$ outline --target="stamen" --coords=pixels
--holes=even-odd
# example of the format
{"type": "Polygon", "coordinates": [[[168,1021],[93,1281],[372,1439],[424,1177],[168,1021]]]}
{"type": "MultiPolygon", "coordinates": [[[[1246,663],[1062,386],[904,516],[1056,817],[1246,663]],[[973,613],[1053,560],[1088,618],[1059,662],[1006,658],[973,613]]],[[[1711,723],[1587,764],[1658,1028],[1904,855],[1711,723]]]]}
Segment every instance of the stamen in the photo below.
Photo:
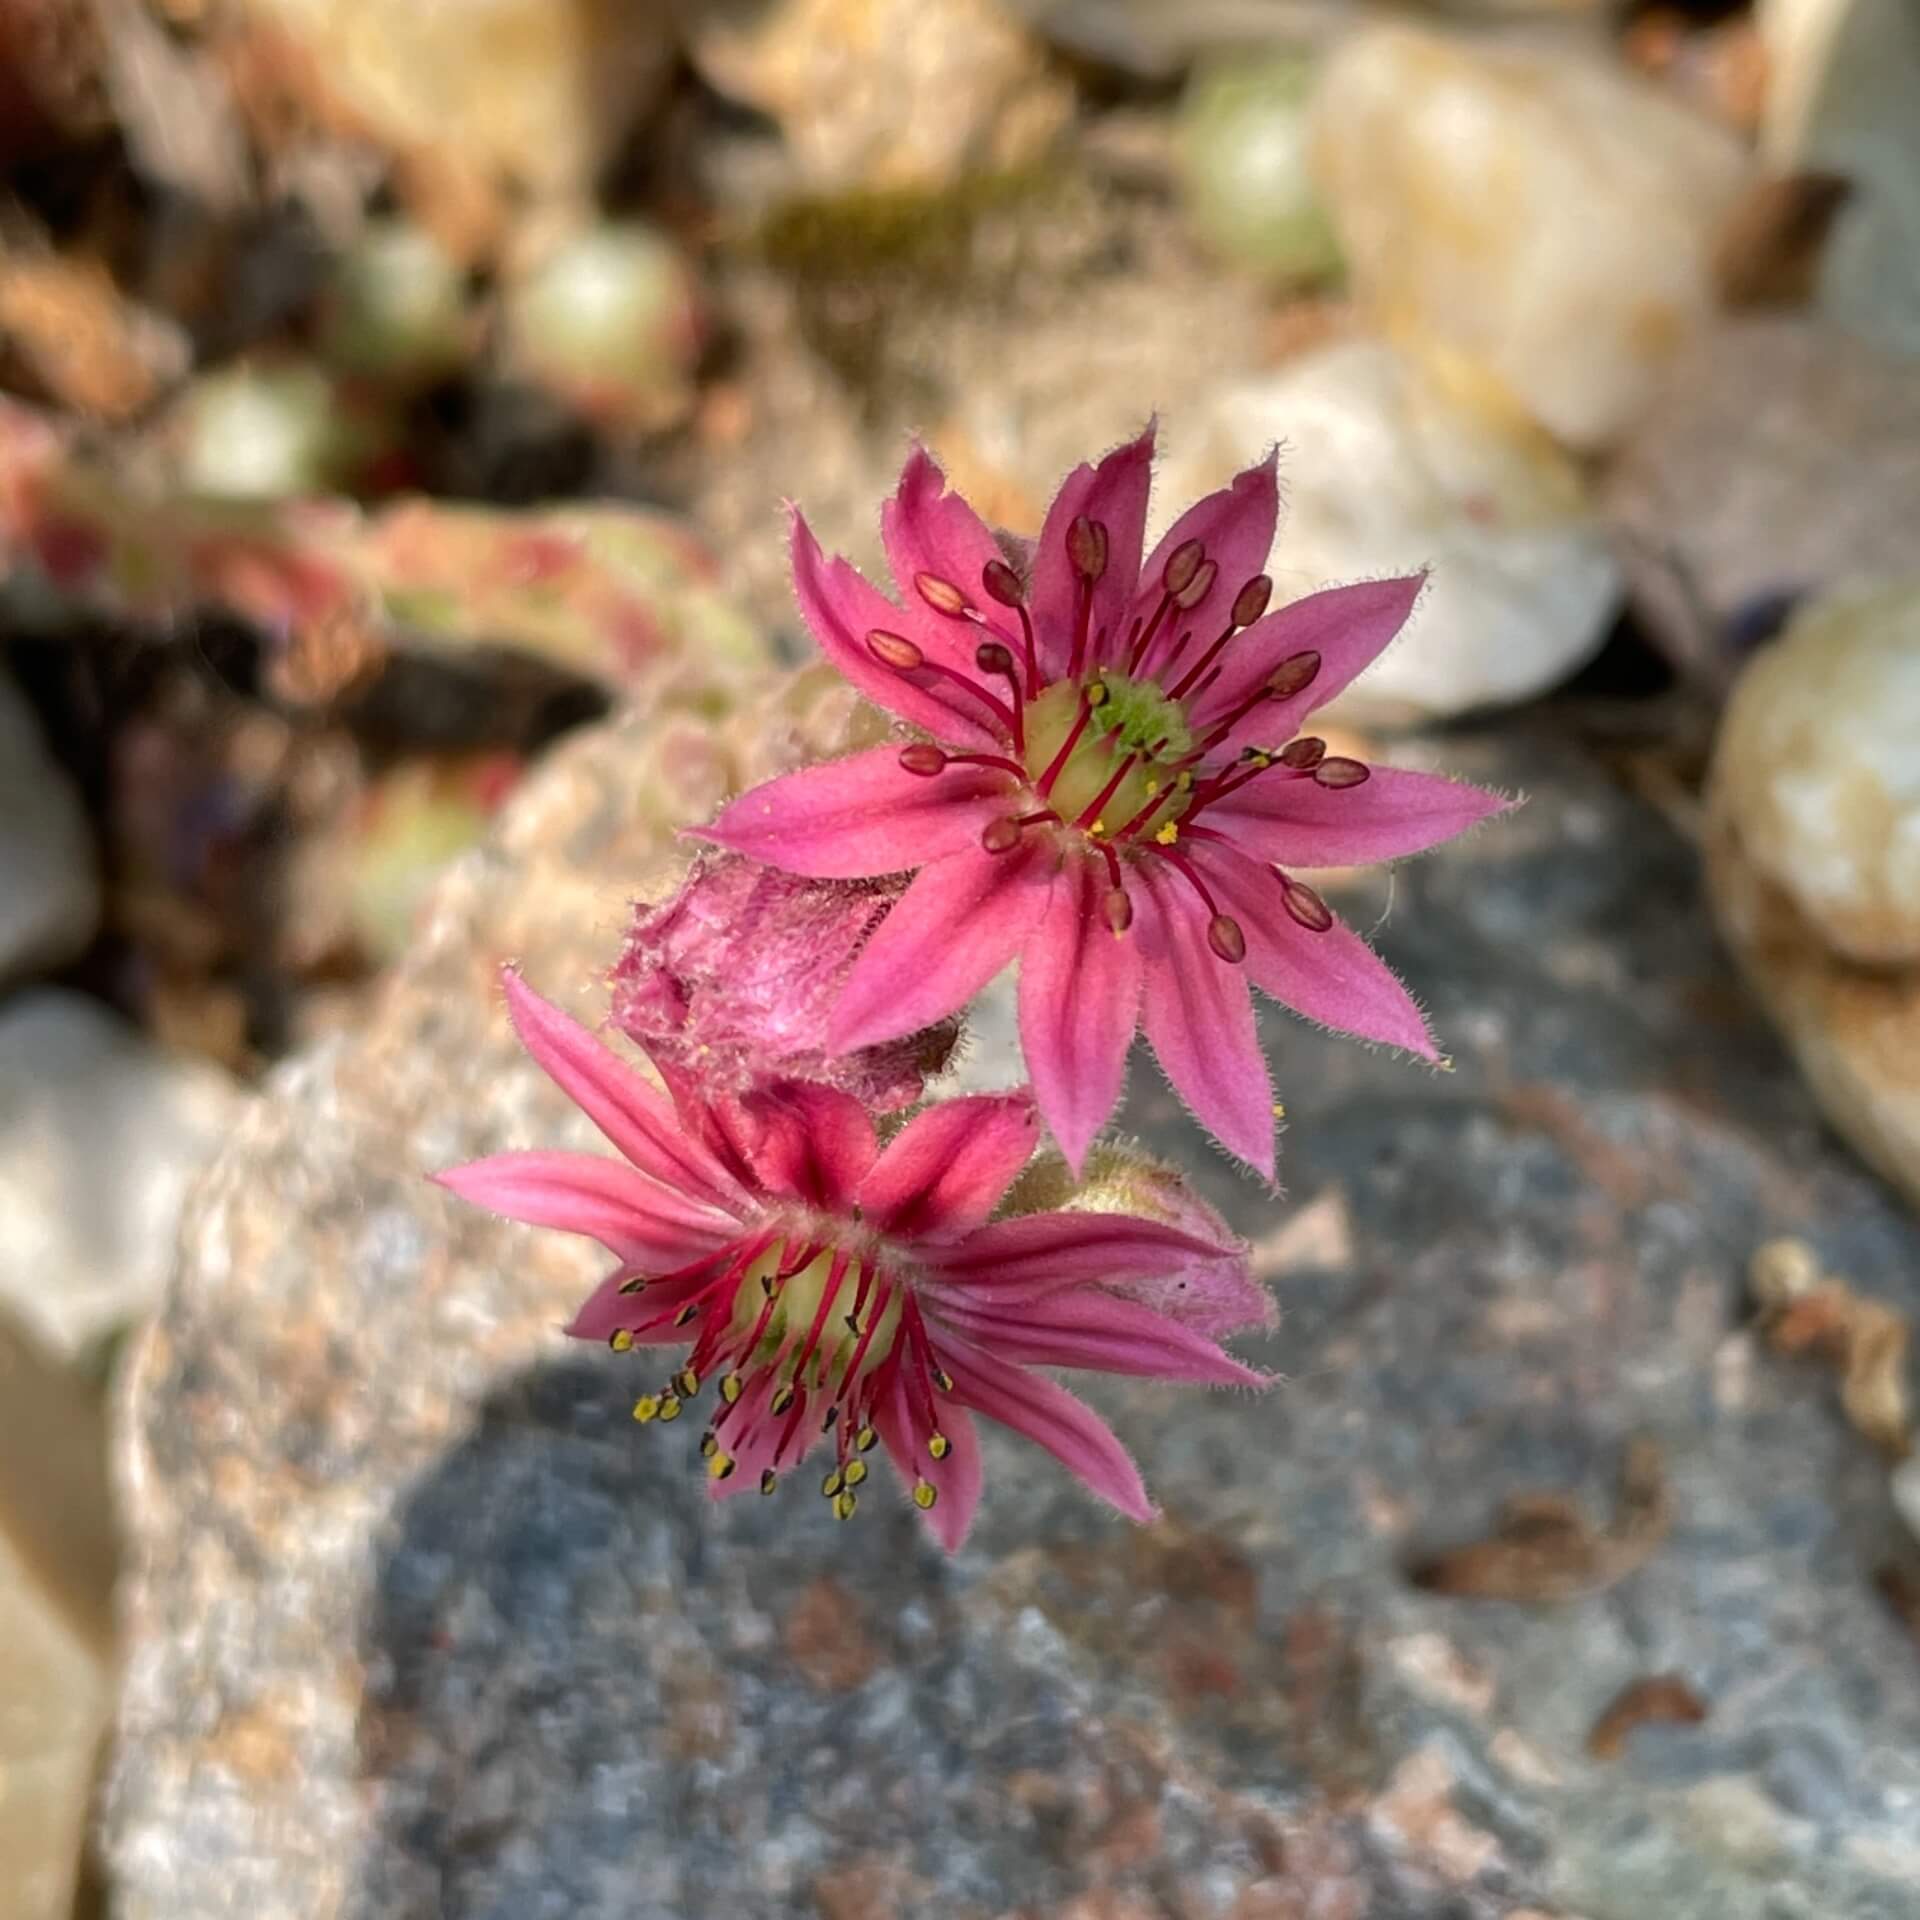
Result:
{"type": "Polygon", "coordinates": [[[1322,655],[1316,650],[1306,650],[1282,661],[1267,679],[1266,693],[1274,699],[1288,699],[1305,689],[1319,674],[1322,664],[1322,655]]]}
{"type": "Polygon", "coordinates": [[[1326,740],[1316,736],[1304,736],[1289,743],[1278,755],[1279,763],[1293,771],[1309,771],[1318,766],[1326,755],[1326,740]]]}
{"type": "Polygon", "coordinates": [[[933,777],[942,772],[948,763],[948,756],[941,748],[927,743],[916,743],[901,750],[898,761],[903,771],[923,777],[933,777]]]}
{"type": "Polygon", "coordinates": [[[925,652],[914,642],[903,636],[875,628],[866,634],[866,644],[870,653],[882,664],[902,673],[918,670],[925,664],[925,652]]]}
{"type": "Polygon", "coordinates": [[[683,1400],[691,1400],[697,1397],[701,1383],[699,1376],[690,1365],[674,1376],[673,1384],[677,1392],[683,1400]]]}
{"type": "Polygon", "coordinates": [[[1332,927],[1335,919],[1332,911],[1316,890],[1284,874],[1280,874],[1283,903],[1288,914],[1302,927],[1311,932],[1324,933],[1332,927]]]}
{"type": "Polygon", "coordinates": [[[976,650],[976,666],[980,671],[1006,680],[1012,697],[1010,710],[1013,718],[1013,737],[1016,751],[1023,753],[1025,749],[1021,685],[1011,651],[999,641],[985,641],[976,650]]]}
{"type": "Polygon", "coordinates": [[[989,854],[1003,854],[1014,850],[1020,843],[1022,829],[1019,820],[1011,816],[1002,816],[988,823],[980,837],[980,846],[989,854]]]}
{"type": "Polygon", "coordinates": [[[1066,542],[1068,557],[1076,572],[1089,583],[1097,581],[1104,575],[1108,557],[1108,539],[1105,525],[1082,514],[1076,517],[1069,527],[1066,542]]]}
{"type": "Polygon", "coordinates": [[[944,1460],[950,1451],[950,1441],[945,1435],[936,1429],[929,1433],[926,1444],[929,1456],[936,1462],[944,1460]]]}
{"type": "Polygon", "coordinates": [[[862,1453],[870,1451],[878,1441],[877,1431],[871,1425],[863,1425],[856,1434],[854,1440],[855,1449],[862,1453]]]}
{"type": "Polygon", "coordinates": [[[950,581],[927,572],[920,572],[915,575],[915,587],[921,598],[936,611],[950,617],[964,617],[971,604],[962,591],[950,581]]]}
{"type": "Polygon", "coordinates": [[[1162,575],[1162,587],[1164,592],[1177,598],[1190,584],[1200,570],[1205,557],[1204,542],[1191,538],[1175,550],[1164,567],[1162,575]]]}
{"type": "Polygon", "coordinates": [[[1371,770],[1365,763],[1345,757],[1330,757],[1320,761],[1313,770],[1312,777],[1316,784],[1329,789],[1347,789],[1364,784],[1370,777],[1371,770]]]}
{"type": "Polygon", "coordinates": [[[834,1499],[833,1508],[836,1519],[843,1521],[852,1519],[857,1507],[857,1496],[852,1490],[844,1490],[834,1499]]]}
{"type": "Polygon", "coordinates": [[[1216,913],[1210,921],[1207,934],[1209,945],[1219,958],[1231,964],[1238,964],[1245,960],[1246,944],[1244,934],[1236,920],[1224,914],[1216,913]]]}
{"type": "Polygon", "coordinates": [[[623,1353],[632,1349],[634,1343],[632,1329],[622,1328],[614,1331],[609,1340],[610,1349],[616,1353],[623,1353]]]}
{"type": "Polygon", "coordinates": [[[1202,561],[1186,584],[1173,594],[1174,604],[1184,612],[1190,612],[1202,602],[1210,592],[1218,574],[1218,564],[1210,558],[1202,561]]]}
{"type": "Polygon", "coordinates": [[[759,1491],[762,1496],[769,1496],[775,1492],[778,1482],[778,1474],[771,1468],[762,1469],[759,1484],[759,1491]]]}
{"type": "Polygon", "coordinates": [[[661,1406],[661,1397],[656,1394],[641,1395],[635,1402],[632,1411],[632,1416],[635,1421],[643,1424],[652,1422],[659,1414],[661,1406]]]}
{"type": "Polygon", "coordinates": [[[987,563],[983,569],[982,584],[989,597],[1020,614],[1028,699],[1037,697],[1040,685],[1036,640],[1031,618],[1026,606],[1024,589],[1016,573],[1005,561],[997,559],[987,563]]]}
{"type": "Polygon", "coordinates": [[[1109,889],[1105,895],[1103,904],[1106,920],[1112,932],[1117,936],[1123,936],[1131,927],[1134,912],[1130,898],[1123,887],[1116,886],[1109,889]]]}
{"type": "Polygon", "coordinates": [[[1230,616],[1234,626],[1239,629],[1249,626],[1264,615],[1270,601],[1273,583],[1270,577],[1259,573],[1247,582],[1234,601],[1230,616]]]}
{"type": "Polygon", "coordinates": [[[845,1485],[849,1487],[856,1487],[863,1483],[868,1476],[869,1470],[864,1460],[856,1457],[848,1461],[842,1471],[845,1485]]]}
{"type": "Polygon", "coordinates": [[[1104,702],[1106,688],[1096,681],[1093,686],[1084,690],[1079,714],[1056,753],[1036,784],[1039,795],[1047,798],[1080,741],[1091,718],[1095,706],[1104,702]]]}
{"type": "Polygon", "coordinates": [[[912,1499],[917,1508],[923,1511],[932,1509],[937,1501],[937,1490],[927,1479],[919,1478],[912,1489],[912,1499]]]}

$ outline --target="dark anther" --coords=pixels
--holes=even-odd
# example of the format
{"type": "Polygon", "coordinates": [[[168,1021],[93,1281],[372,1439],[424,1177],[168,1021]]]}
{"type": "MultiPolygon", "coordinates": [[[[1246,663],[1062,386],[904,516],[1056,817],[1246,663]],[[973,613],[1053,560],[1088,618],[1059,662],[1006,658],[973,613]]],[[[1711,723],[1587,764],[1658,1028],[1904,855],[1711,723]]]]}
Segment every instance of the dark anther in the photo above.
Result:
{"type": "Polygon", "coordinates": [[[920,647],[905,637],[877,628],[866,635],[867,648],[882,664],[901,672],[913,671],[924,665],[924,653],[920,647]]]}
{"type": "Polygon", "coordinates": [[[927,743],[916,743],[903,748],[899,755],[899,764],[904,771],[923,777],[931,777],[941,773],[947,764],[947,756],[941,748],[927,743]]]}
{"type": "Polygon", "coordinates": [[[1324,932],[1332,928],[1334,915],[1324,900],[1314,889],[1287,876],[1282,876],[1283,903],[1290,916],[1302,927],[1313,932],[1324,932]]]}
{"type": "Polygon", "coordinates": [[[976,665],[981,672],[1001,676],[1011,676],[1014,671],[1014,659],[1008,648],[1001,643],[990,641],[981,644],[976,651],[976,665]]]}
{"type": "Polygon", "coordinates": [[[922,572],[915,575],[915,587],[922,599],[938,612],[951,617],[960,616],[967,611],[969,603],[960,589],[951,582],[926,572],[922,572]]]}
{"type": "Polygon", "coordinates": [[[1230,617],[1235,627],[1248,627],[1264,614],[1270,601],[1273,583],[1268,575],[1260,574],[1250,579],[1235,598],[1230,617]]]}
{"type": "Polygon", "coordinates": [[[1024,590],[1018,576],[1010,565],[1003,560],[996,559],[987,563],[982,570],[982,585],[988,596],[1003,606],[1017,608],[1024,604],[1024,590]]]}
{"type": "Polygon", "coordinates": [[[1183,611],[1190,611],[1199,605],[1211,591],[1218,574],[1217,563],[1210,559],[1203,561],[1183,587],[1174,596],[1175,605],[1183,611]]]}
{"type": "Polygon", "coordinates": [[[1185,541],[1170,557],[1162,574],[1162,585],[1165,592],[1177,598],[1188,586],[1200,569],[1205,557],[1204,543],[1196,539],[1185,541]]]}
{"type": "Polygon", "coordinates": [[[1209,945],[1217,956],[1228,963],[1237,964],[1244,960],[1246,951],[1245,937],[1238,923],[1226,914],[1215,914],[1209,922],[1207,933],[1209,945]]]}
{"type": "Polygon", "coordinates": [[[1356,787],[1370,779],[1370,769],[1365,763],[1346,757],[1329,757],[1320,761],[1315,768],[1312,777],[1317,784],[1330,789],[1342,789],[1356,787]]]}
{"type": "Polygon", "coordinates": [[[1323,663],[1319,651],[1309,650],[1292,656],[1280,663],[1268,678],[1267,692],[1276,699],[1290,698],[1305,689],[1317,676],[1323,663]]]}
{"type": "Polygon", "coordinates": [[[1319,765],[1326,755],[1326,741],[1316,736],[1305,736],[1290,742],[1280,753],[1278,757],[1281,765],[1296,771],[1310,770],[1319,765]]]}
{"type": "Polygon", "coordinates": [[[1126,934],[1133,920],[1133,907],[1129,896],[1123,888],[1116,886],[1109,889],[1104,898],[1105,917],[1111,930],[1116,936],[1126,934]]]}
{"type": "Polygon", "coordinates": [[[1012,816],[1004,816],[990,822],[982,832],[980,842],[983,849],[991,854],[1002,854],[1013,850],[1019,843],[1021,836],[1020,824],[1012,816]]]}
{"type": "Polygon", "coordinates": [[[1069,527],[1066,544],[1069,560],[1077,572],[1088,581],[1098,581],[1105,572],[1108,555],[1107,531],[1103,524],[1083,515],[1075,518],[1069,527]]]}

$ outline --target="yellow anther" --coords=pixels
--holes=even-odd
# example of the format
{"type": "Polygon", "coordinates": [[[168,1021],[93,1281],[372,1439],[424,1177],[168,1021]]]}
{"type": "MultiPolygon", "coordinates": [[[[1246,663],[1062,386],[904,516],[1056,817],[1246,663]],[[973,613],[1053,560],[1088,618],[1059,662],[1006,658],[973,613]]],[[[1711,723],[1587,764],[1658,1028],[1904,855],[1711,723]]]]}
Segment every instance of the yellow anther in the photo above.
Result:
{"type": "Polygon", "coordinates": [[[849,1460],[841,1472],[846,1486],[855,1487],[863,1483],[868,1473],[868,1468],[864,1461],[856,1457],[849,1460]]]}
{"type": "Polygon", "coordinates": [[[1156,841],[1163,846],[1171,846],[1177,843],[1179,836],[1178,822],[1168,821],[1155,834],[1156,841]]]}
{"type": "Polygon", "coordinates": [[[840,1494],[846,1484],[843,1472],[837,1468],[828,1473],[823,1480],[821,1488],[822,1495],[830,1499],[840,1494]]]}
{"type": "Polygon", "coordinates": [[[719,1446],[716,1434],[710,1429],[703,1434],[700,1444],[700,1451],[703,1457],[711,1459],[719,1452],[719,1446]]]}
{"type": "Polygon", "coordinates": [[[917,1481],[912,1491],[912,1498],[916,1506],[922,1510],[932,1509],[938,1497],[936,1488],[924,1478],[917,1481]]]}
{"type": "Polygon", "coordinates": [[[661,1397],[658,1407],[658,1417],[663,1421],[669,1422],[678,1418],[682,1410],[682,1401],[672,1392],[661,1397]]]}
{"type": "Polygon", "coordinates": [[[1104,818],[1094,820],[1089,830],[1093,836],[1104,836],[1108,830],[1104,818]]]}
{"type": "Polygon", "coordinates": [[[634,1404],[632,1416],[635,1421],[642,1423],[650,1422],[658,1416],[661,1404],[659,1396],[650,1394],[640,1397],[634,1404]]]}
{"type": "Polygon", "coordinates": [[[927,1450],[931,1458],[937,1462],[946,1458],[950,1450],[950,1442],[945,1435],[936,1430],[928,1435],[927,1450]]]}
{"type": "Polygon", "coordinates": [[[689,1366],[674,1377],[674,1386],[682,1398],[690,1400],[697,1396],[701,1383],[697,1373],[689,1366]]]}
{"type": "Polygon", "coordinates": [[[633,1335],[631,1330],[623,1328],[615,1331],[608,1342],[613,1352],[622,1353],[629,1351],[633,1345],[633,1335]]]}
{"type": "Polygon", "coordinates": [[[796,1396],[794,1388],[789,1385],[782,1385],[773,1395],[769,1404],[771,1412],[776,1415],[785,1413],[792,1405],[796,1396]]]}
{"type": "Polygon", "coordinates": [[[719,1390],[722,1398],[729,1405],[736,1403],[739,1399],[743,1390],[743,1382],[737,1374],[730,1373],[722,1377],[719,1390]]]}
{"type": "Polygon", "coordinates": [[[698,1304],[689,1304],[676,1315],[673,1324],[677,1327],[682,1327],[688,1324],[697,1316],[699,1309],[698,1304]]]}
{"type": "Polygon", "coordinates": [[[935,1369],[933,1375],[934,1382],[942,1391],[949,1392],[953,1391],[954,1383],[950,1375],[941,1369],[935,1369]]]}
{"type": "Polygon", "coordinates": [[[839,1493],[833,1501],[833,1510],[836,1518],[843,1521],[850,1519],[857,1509],[857,1495],[848,1489],[839,1493]]]}
{"type": "Polygon", "coordinates": [[[1175,783],[1177,790],[1184,793],[1191,790],[1194,783],[1194,777],[1191,769],[1181,769],[1177,775],[1175,783]]]}
{"type": "Polygon", "coordinates": [[[1107,688],[1103,682],[1095,681],[1086,688],[1085,697],[1089,706],[1097,708],[1105,703],[1109,696],[1107,688]]]}
{"type": "Polygon", "coordinates": [[[618,1292],[623,1296],[631,1296],[642,1293],[648,1283],[644,1276],[636,1276],[623,1283],[618,1292]]]}
{"type": "Polygon", "coordinates": [[[1285,1118],[1286,1108],[1282,1102],[1274,1102],[1272,1108],[1272,1115],[1277,1120],[1285,1118]]]}
{"type": "Polygon", "coordinates": [[[731,1476],[736,1469],[736,1462],[732,1457],[724,1452],[716,1451],[709,1458],[708,1467],[709,1477],[716,1481],[723,1480],[731,1476]]]}
{"type": "Polygon", "coordinates": [[[762,1469],[759,1484],[759,1490],[762,1496],[770,1495],[775,1491],[778,1481],[778,1475],[772,1468],[762,1469]]]}
{"type": "Polygon", "coordinates": [[[877,1432],[870,1426],[863,1426],[856,1432],[854,1443],[857,1450],[863,1453],[871,1450],[877,1442],[877,1432]]]}

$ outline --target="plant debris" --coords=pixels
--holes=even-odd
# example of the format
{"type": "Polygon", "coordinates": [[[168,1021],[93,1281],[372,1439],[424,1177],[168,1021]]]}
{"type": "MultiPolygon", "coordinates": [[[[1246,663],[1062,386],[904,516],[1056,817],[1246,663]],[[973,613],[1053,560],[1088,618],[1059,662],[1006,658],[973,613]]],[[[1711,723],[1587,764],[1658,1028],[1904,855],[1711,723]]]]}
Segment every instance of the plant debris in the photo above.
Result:
{"type": "Polygon", "coordinates": [[[1590,1756],[1607,1761],[1620,1756],[1633,1729],[1648,1724],[1696,1725],[1706,1720],[1709,1708],[1688,1683],[1676,1674],[1661,1674],[1641,1678],[1622,1689],[1592,1727],[1585,1745],[1590,1756]]]}

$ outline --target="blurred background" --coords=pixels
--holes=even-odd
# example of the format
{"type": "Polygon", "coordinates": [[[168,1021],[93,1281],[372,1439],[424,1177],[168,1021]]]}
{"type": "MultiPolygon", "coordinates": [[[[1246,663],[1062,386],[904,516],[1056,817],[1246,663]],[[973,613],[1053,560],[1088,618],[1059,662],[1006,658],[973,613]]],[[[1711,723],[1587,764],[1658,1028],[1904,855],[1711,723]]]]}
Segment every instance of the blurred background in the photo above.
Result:
{"type": "MultiPolygon", "coordinates": [[[[1920,1654],[1905,1370],[1920,1162],[1920,20],[1917,0],[310,0],[305,0],[0,0],[0,1914],[694,1913],[737,1873],[730,1911],[1354,1919],[1363,1914],[1873,1915],[1920,1912],[1920,1654]],[[1154,1591],[1197,1642],[1168,1699],[1277,1690],[1295,1735],[1363,1668],[1367,1760],[1218,1761],[1210,1790],[1266,1806],[1172,1838],[1165,1779],[1058,1806],[1028,1772],[980,1793],[1037,1852],[801,1843],[750,1821],[703,1879],[620,1882],[621,1849],[466,1805],[495,1742],[443,1701],[373,1741],[369,1703],[459,1609],[343,1644],[311,1595],[396,1566],[394,1505],[540,1352],[573,1268],[534,1269],[513,1303],[419,1272],[447,1217],[300,1156],[353,1102],[410,1116],[467,1070],[436,1008],[483,983],[492,950],[544,952],[585,979],[612,960],[627,895],[744,772],[844,724],[819,684],[768,697],[761,678],[808,655],[787,588],[781,502],[798,499],[828,546],[877,563],[877,508],[916,432],[990,521],[1031,532],[1060,476],[1155,412],[1163,425],[1156,519],[1282,444],[1277,593],[1432,564],[1418,628],[1331,715],[1358,750],[1535,791],[1505,856],[1486,834],[1395,905],[1400,961],[1461,1056],[1460,1086],[1282,1051],[1292,1211],[1207,1173],[1291,1307],[1332,1410],[1355,1330],[1413,1355],[1442,1336],[1379,1301],[1389,1269],[1474,1297],[1475,1373],[1444,1406],[1385,1375],[1364,1389],[1372,1464],[1322,1462],[1346,1504],[1285,1580],[1251,1515],[1287,1510],[1224,1436],[1159,1468],[1241,1496],[1208,1537],[1084,1574],[1051,1559],[1053,1521],[1006,1488],[1007,1618],[1064,1621],[1154,1591]],[[1674,1570],[1671,1608],[1533,1643],[1501,1612],[1616,1588],[1657,1551],[1674,1570]],[[1711,1432],[1693,1548],[1673,1547],[1630,1429],[1711,1432]],[[1463,1546],[1382,1600],[1334,1600],[1374,1548],[1398,1568],[1432,1505],[1463,1546]],[[1481,1417],[1516,1378],[1539,1406],[1599,1405],[1579,1443],[1481,1417]],[[1485,1446],[1424,1493],[1391,1482],[1480,1418],[1485,1446]],[[1773,1676],[1795,1702],[1786,1760],[1765,1711],[1718,1703],[1773,1676]],[[436,1311],[372,1334],[372,1274],[436,1311]],[[1546,1479],[1563,1504],[1489,1520],[1498,1495],[1546,1479]],[[412,1827],[356,1825],[413,1779],[412,1827]],[[1255,1663],[1209,1681],[1199,1642],[1255,1663]],[[1732,1641],[1667,1639],[1711,1613],[1732,1641]]],[[[863,1699],[917,1658],[910,1624],[846,1639],[847,1597],[805,1560],[795,1591],[704,1666],[714,1699],[668,1693],[678,1767],[732,1777],[731,1661],[785,1660],[768,1697],[863,1699]]],[[[1165,1096],[1146,1094],[1130,1123],[1196,1159],[1165,1096]]],[[[680,1803],[627,1783],[608,1817],[652,1826],[680,1803]]],[[[727,1584],[683,1540],[666,1580],[727,1584]]],[[[560,1695],[605,1680],[592,1661],[546,1674],[560,1695]]],[[[545,1631],[494,1595],[507,1646],[545,1631]]],[[[1132,1652],[1079,1652],[1125,1692],[1132,1652]]]]}

